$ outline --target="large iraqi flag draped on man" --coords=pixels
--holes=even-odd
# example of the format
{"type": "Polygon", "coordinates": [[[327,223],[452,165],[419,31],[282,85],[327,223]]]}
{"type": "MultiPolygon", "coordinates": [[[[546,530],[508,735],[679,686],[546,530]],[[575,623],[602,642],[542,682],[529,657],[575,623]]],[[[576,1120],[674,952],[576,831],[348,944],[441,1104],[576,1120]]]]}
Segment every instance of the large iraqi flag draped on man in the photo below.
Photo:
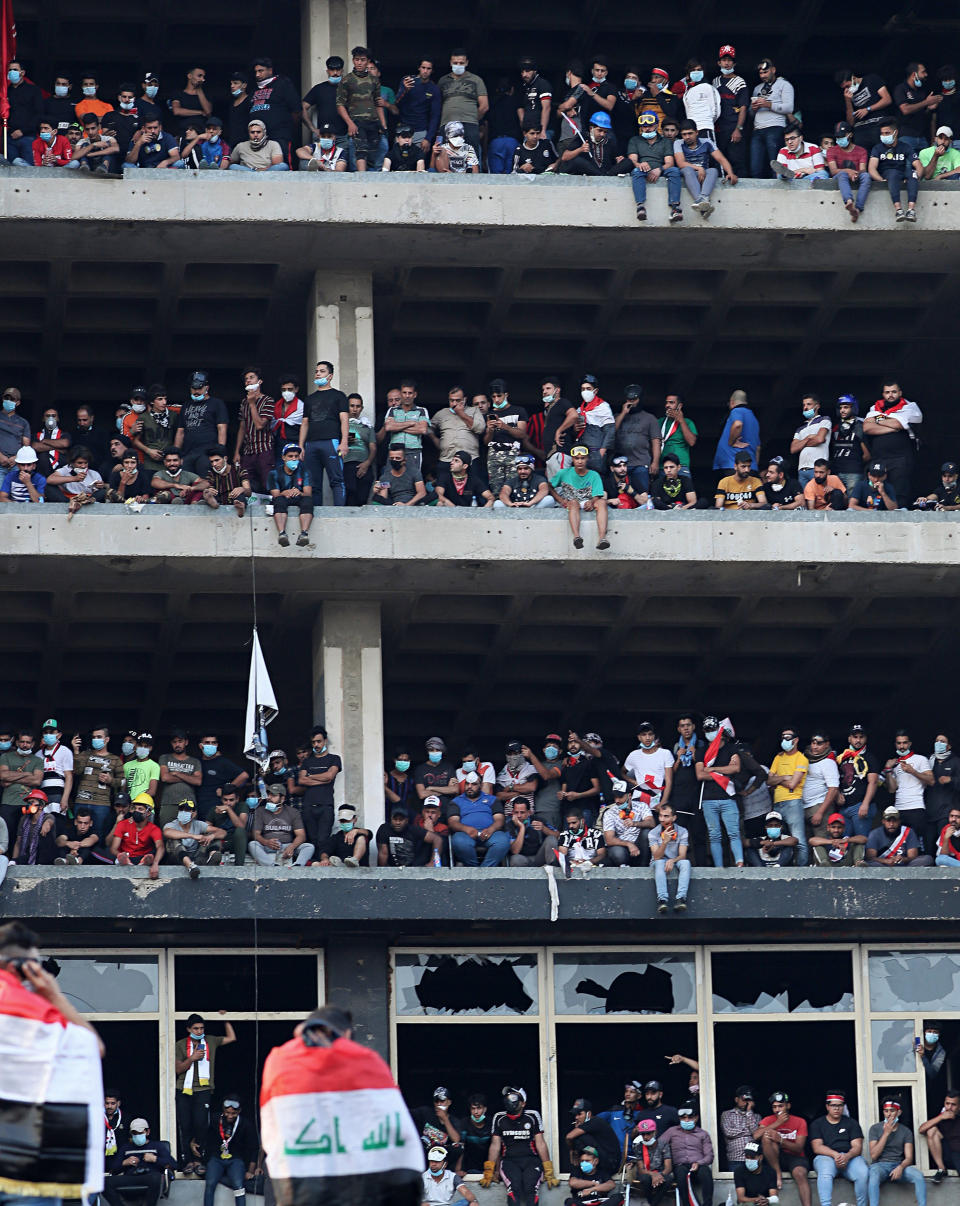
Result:
{"type": "Polygon", "coordinates": [[[261,1127],[268,1168],[279,1206],[413,1206],[422,1201],[423,1150],[418,1132],[387,1066],[379,1055],[349,1039],[339,1038],[328,1047],[308,1047],[297,1037],[272,1051],[266,1060],[261,1089],[261,1127]]]}
{"type": "Polygon", "coordinates": [[[97,1036],[90,1030],[69,1021],[46,1000],[25,988],[17,976],[0,970],[0,1193],[35,1197],[84,1198],[103,1189],[104,1155],[104,1126],[101,1058],[97,1036]]]}

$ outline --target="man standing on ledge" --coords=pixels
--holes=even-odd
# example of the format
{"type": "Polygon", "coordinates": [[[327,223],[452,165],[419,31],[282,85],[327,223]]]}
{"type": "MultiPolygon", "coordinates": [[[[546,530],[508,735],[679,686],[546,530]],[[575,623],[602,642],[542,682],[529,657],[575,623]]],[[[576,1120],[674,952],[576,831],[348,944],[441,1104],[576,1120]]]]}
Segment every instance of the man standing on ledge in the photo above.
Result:
{"type": "Polygon", "coordinates": [[[349,1012],[324,1005],[296,1027],[293,1039],[270,1052],[264,1068],[261,1091],[262,1141],[278,1206],[420,1206],[422,1199],[423,1148],[417,1130],[383,1058],[353,1041],[353,1020],[349,1012]]]}

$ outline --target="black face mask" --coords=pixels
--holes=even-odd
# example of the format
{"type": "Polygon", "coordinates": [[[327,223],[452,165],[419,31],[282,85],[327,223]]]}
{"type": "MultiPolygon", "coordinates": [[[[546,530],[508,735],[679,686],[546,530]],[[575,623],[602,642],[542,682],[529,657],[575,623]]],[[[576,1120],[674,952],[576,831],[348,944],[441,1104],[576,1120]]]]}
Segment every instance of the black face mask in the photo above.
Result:
{"type": "Polygon", "coordinates": [[[390,464],[392,468],[402,469],[405,462],[396,460],[391,460],[390,464]]]}

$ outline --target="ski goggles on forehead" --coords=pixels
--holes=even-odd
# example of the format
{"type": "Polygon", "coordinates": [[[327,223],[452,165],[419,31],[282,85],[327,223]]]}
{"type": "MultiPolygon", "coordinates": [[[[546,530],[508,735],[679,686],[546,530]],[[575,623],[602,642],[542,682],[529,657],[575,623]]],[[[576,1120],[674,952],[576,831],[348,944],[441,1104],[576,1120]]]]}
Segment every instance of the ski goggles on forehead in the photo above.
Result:
{"type": "Polygon", "coordinates": [[[642,128],[652,128],[657,126],[658,122],[658,118],[656,114],[651,112],[643,112],[639,118],[639,126],[642,128]]]}

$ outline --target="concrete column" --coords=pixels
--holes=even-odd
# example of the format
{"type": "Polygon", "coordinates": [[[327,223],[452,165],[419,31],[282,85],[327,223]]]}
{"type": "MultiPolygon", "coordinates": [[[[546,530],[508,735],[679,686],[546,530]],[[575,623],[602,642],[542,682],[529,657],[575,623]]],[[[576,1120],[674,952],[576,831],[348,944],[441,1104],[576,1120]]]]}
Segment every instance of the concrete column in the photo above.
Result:
{"type": "Polygon", "coordinates": [[[328,728],[331,749],[342,757],[343,771],[335,781],[335,804],[346,802],[356,805],[364,826],[374,832],[385,819],[383,781],[383,713],[380,606],[378,602],[324,602],[314,628],[314,720],[328,728]]]}
{"type": "Polygon", "coordinates": [[[347,70],[351,68],[350,51],[355,45],[366,45],[367,35],[366,0],[301,0],[301,47],[302,95],[306,95],[312,86],[326,79],[325,59],[335,54],[343,58],[347,70]]]}
{"type": "Polygon", "coordinates": [[[389,1063],[389,1005],[390,995],[387,941],[383,936],[370,937],[355,933],[332,934],[326,945],[324,970],[326,1000],[329,1004],[351,1010],[354,1020],[356,1041],[373,1048],[389,1063]]]}
{"type": "Polygon", "coordinates": [[[368,272],[345,273],[317,271],[308,300],[307,324],[307,390],[312,390],[313,369],[318,360],[327,359],[334,363],[334,385],[346,393],[359,392],[364,400],[364,414],[372,424],[375,419],[374,380],[374,341],[372,287],[372,274],[368,272]]]}

